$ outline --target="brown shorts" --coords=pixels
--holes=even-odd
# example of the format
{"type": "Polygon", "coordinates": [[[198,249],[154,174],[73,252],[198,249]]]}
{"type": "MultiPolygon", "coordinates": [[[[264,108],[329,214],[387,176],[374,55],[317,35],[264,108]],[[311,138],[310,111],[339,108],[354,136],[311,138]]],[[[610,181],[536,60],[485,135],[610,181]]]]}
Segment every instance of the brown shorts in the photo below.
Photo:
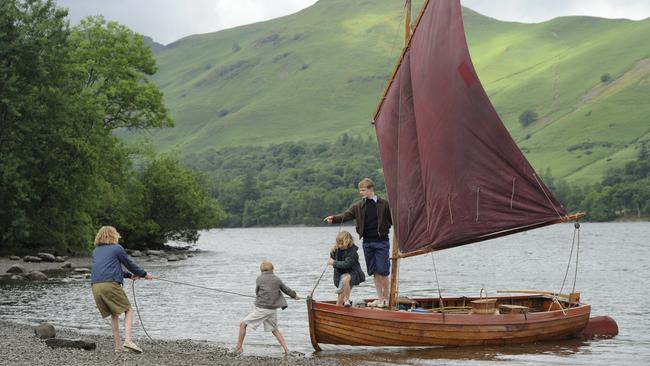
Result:
{"type": "Polygon", "coordinates": [[[105,318],[111,315],[120,315],[132,307],[123,289],[118,283],[112,282],[102,282],[100,283],[96,283],[92,285],[92,292],[96,305],[99,310],[102,317],[105,318]]]}

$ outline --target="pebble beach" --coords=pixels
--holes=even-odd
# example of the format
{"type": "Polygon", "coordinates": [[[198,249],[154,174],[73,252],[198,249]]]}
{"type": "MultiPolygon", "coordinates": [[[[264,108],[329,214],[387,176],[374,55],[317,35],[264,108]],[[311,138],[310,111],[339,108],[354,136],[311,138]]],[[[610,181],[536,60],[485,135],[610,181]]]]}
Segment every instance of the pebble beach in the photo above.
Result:
{"type": "Polygon", "coordinates": [[[72,366],[83,365],[238,365],[337,365],[336,361],[322,360],[297,353],[293,353],[285,357],[274,357],[239,355],[232,354],[228,349],[212,345],[206,342],[198,342],[190,340],[160,341],[154,342],[141,340],[137,343],[145,351],[141,354],[126,351],[116,353],[113,349],[113,341],[109,334],[102,336],[84,334],[68,329],[56,329],[56,338],[80,339],[96,343],[96,349],[91,351],[67,348],[49,348],[44,341],[36,337],[32,325],[22,324],[0,320],[0,364],[7,365],[68,365],[72,366]]]}

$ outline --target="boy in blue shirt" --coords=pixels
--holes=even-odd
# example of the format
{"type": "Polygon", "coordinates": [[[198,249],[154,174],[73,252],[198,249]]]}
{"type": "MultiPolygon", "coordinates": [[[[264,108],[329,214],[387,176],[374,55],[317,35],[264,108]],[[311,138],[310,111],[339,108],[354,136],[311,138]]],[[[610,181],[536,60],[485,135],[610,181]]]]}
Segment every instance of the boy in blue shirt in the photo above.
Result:
{"type": "Polygon", "coordinates": [[[132,330],[133,313],[128,299],[122,287],[124,278],[130,278],[134,280],[143,277],[149,280],[153,279],[152,275],[146,272],[132,261],[122,246],[117,243],[121,236],[113,226],[104,226],[98,232],[94,242],[95,248],[92,254],[92,269],[91,280],[93,297],[103,319],[111,315],[111,323],[116,352],[122,351],[119,327],[119,315],[125,313],[125,338],[123,348],[139,353],[143,350],[132,341],[132,330]],[[122,265],[126,267],[131,272],[123,271],[122,265]]]}

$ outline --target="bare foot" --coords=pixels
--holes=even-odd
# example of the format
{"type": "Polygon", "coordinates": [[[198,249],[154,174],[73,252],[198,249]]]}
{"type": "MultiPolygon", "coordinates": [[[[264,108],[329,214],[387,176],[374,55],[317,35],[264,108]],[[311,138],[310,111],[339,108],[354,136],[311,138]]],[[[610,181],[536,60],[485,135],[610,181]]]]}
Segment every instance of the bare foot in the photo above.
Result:
{"type": "Polygon", "coordinates": [[[233,354],[238,355],[242,354],[243,352],[243,348],[241,347],[237,348],[235,348],[232,352],[233,354]]]}

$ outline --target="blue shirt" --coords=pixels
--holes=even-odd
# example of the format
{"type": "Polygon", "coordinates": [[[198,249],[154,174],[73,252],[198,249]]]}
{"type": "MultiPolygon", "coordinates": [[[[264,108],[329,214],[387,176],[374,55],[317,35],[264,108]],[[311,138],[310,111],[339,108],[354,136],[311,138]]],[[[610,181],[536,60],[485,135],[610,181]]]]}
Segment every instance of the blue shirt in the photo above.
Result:
{"type": "Polygon", "coordinates": [[[132,273],[122,270],[122,265],[139,277],[145,277],[146,273],[143,269],[136,265],[127,254],[122,246],[118,244],[97,245],[92,254],[92,265],[91,284],[103,282],[115,282],[123,285],[123,278],[132,278],[132,273]]]}

